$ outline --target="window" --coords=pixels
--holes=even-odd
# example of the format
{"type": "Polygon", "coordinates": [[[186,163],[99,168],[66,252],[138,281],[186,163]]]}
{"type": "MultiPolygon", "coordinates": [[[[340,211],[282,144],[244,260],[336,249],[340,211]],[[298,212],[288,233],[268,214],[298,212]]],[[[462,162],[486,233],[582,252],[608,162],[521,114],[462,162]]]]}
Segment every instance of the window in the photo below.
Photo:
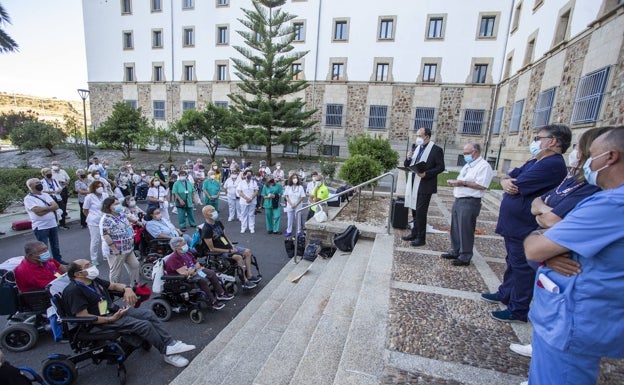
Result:
{"type": "Polygon", "coordinates": [[[323,155],[326,156],[331,156],[338,157],[339,155],[339,151],[340,147],[337,145],[323,145],[323,155]]]}
{"type": "Polygon", "coordinates": [[[186,47],[190,47],[194,46],[195,41],[194,40],[194,28],[184,28],[183,31],[183,46],[186,47]]]}
{"type": "Polygon", "coordinates": [[[473,73],[473,77],[472,82],[475,83],[484,83],[486,82],[486,78],[488,65],[486,64],[475,64],[473,73]]]}
{"type": "Polygon", "coordinates": [[[194,101],[182,101],[182,111],[190,110],[194,110],[196,107],[196,102],[194,101]]]}
{"type": "Polygon", "coordinates": [[[509,77],[511,73],[511,70],[513,62],[513,53],[514,55],[513,49],[508,55],[506,61],[503,77],[503,79],[505,79],[509,77]]]}
{"type": "Polygon", "coordinates": [[[427,38],[432,39],[438,39],[443,37],[443,18],[441,17],[433,17],[429,19],[429,23],[428,27],[427,38]]]}
{"type": "Polygon", "coordinates": [[[370,105],[369,109],[368,128],[377,129],[386,129],[387,111],[387,106],[377,105],[370,105]]]}
{"type": "Polygon", "coordinates": [[[293,22],[294,36],[294,41],[296,42],[300,42],[305,40],[304,33],[304,23],[302,22],[295,22],[294,24],[293,22]]]}
{"type": "Polygon", "coordinates": [[[464,113],[464,118],[462,128],[462,134],[473,135],[480,135],[482,130],[483,124],[484,122],[485,110],[466,109],[464,113]]]}
{"type": "Polygon", "coordinates": [[[333,40],[338,41],[344,41],[348,40],[348,25],[346,20],[337,20],[334,24],[334,29],[333,40]]]}
{"type": "Polygon", "coordinates": [[[342,63],[333,63],[332,66],[332,73],[331,80],[344,80],[344,64],[342,63]]]}
{"type": "Polygon", "coordinates": [[[165,101],[160,101],[154,100],[153,103],[153,115],[154,119],[159,120],[164,120],[165,118],[165,101]]]}
{"type": "Polygon", "coordinates": [[[124,100],[124,102],[130,106],[132,108],[136,110],[137,108],[137,100],[124,100]]]}
{"type": "Polygon", "coordinates": [[[435,110],[434,108],[426,107],[417,107],[415,112],[414,125],[414,130],[418,130],[420,128],[427,128],[431,130],[433,129],[434,118],[435,110]]]}
{"type": "Polygon", "coordinates": [[[163,33],[161,29],[157,29],[159,30],[152,30],[152,48],[162,48],[163,46],[163,33]]]}
{"type": "Polygon", "coordinates": [[[380,40],[390,40],[394,39],[394,18],[380,18],[378,38],[380,40]]]}
{"type": "Polygon", "coordinates": [[[524,99],[516,101],[513,105],[511,115],[509,132],[511,133],[513,132],[517,133],[519,130],[523,112],[524,99]]]}
{"type": "Polygon", "coordinates": [[[493,37],[494,35],[496,17],[494,16],[485,16],[481,18],[481,21],[479,33],[479,37],[493,37]]]}
{"type": "Polygon", "coordinates": [[[216,107],[227,108],[228,108],[228,101],[215,101],[214,104],[216,107]]]}
{"type": "Polygon", "coordinates": [[[437,64],[427,63],[426,63],[423,68],[423,76],[422,81],[425,82],[436,82],[437,64]]]}
{"type": "Polygon", "coordinates": [[[216,6],[217,4],[218,8],[220,6],[228,6],[229,4],[229,0],[217,0],[216,6]]]}
{"type": "Polygon", "coordinates": [[[183,138],[183,142],[184,146],[194,146],[195,144],[195,139],[194,137],[184,136],[183,138]]]}
{"type": "Polygon", "coordinates": [[[327,126],[338,127],[342,127],[343,113],[343,104],[326,104],[325,125],[327,126]]]}
{"type": "Polygon", "coordinates": [[[388,81],[389,65],[388,63],[380,63],[378,64],[377,64],[375,81],[388,81]]]}
{"type": "Polygon", "coordinates": [[[122,14],[131,14],[132,12],[132,0],[121,0],[121,8],[122,14]]]}
{"type": "Polygon", "coordinates": [[[556,28],[555,33],[553,40],[553,47],[564,41],[569,37],[570,15],[570,11],[569,9],[561,15],[559,17],[556,28]]]}
{"type": "Polygon", "coordinates": [[[194,81],[195,77],[194,76],[194,65],[186,64],[183,66],[184,74],[184,81],[194,81]]]}
{"type": "Polygon", "coordinates": [[[154,12],[158,12],[162,11],[162,0],[151,0],[151,11],[154,12]]]}
{"type": "Polygon", "coordinates": [[[295,154],[298,153],[299,147],[295,144],[285,144],[284,147],[284,153],[291,153],[295,154]]]}
{"type": "Polygon", "coordinates": [[[248,150],[261,151],[263,150],[263,146],[262,145],[254,144],[248,144],[247,147],[248,150]]]}
{"type": "Polygon", "coordinates": [[[516,6],[514,12],[511,30],[511,32],[513,32],[518,29],[522,7],[522,2],[519,2],[516,6]]]}
{"type": "Polygon", "coordinates": [[[227,45],[229,42],[229,38],[228,27],[226,26],[218,26],[217,29],[217,44],[220,45],[227,45]]]}
{"type": "Polygon", "coordinates": [[[533,127],[536,128],[542,127],[548,125],[550,118],[555,93],[555,89],[554,87],[539,93],[533,117],[533,127]]]}
{"type": "Polygon", "coordinates": [[[156,82],[160,82],[164,81],[163,68],[163,66],[161,65],[154,65],[153,68],[153,81],[156,82]]]}
{"type": "Polygon", "coordinates": [[[595,122],[598,118],[600,110],[601,104],[609,73],[609,67],[605,67],[584,76],[580,79],[574,103],[572,114],[571,123],[574,124],[595,122]]]}
{"type": "Polygon", "coordinates": [[[193,9],[194,7],[194,0],[182,0],[182,8],[185,9],[193,9]]]}
{"type": "Polygon", "coordinates": [[[301,63],[293,63],[291,66],[292,79],[295,80],[302,80],[303,78],[302,65],[301,63]]]}
{"type": "Polygon", "coordinates": [[[502,126],[502,121],[504,117],[504,107],[501,107],[496,110],[494,119],[493,128],[493,134],[497,135],[500,134],[501,124],[502,126]]]}
{"type": "Polygon", "coordinates": [[[134,48],[133,45],[133,32],[131,31],[124,31],[123,34],[123,49],[126,50],[130,50],[134,48]]]}
{"type": "Polygon", "coordinates": [[[535,39],[532,39],[528,41],[523,65],[529,65],[533,60],[535,45],[535,39]]]}
{"type": "Polygon", "coordinates": [[[124,69],[124,81],[129,82],[134,82],[135,80],[134,64],[125,64],[124,69]]]}
{"type": "Polygon", "coordinates": [[[220,65],[217,65],[217,80],[220,81],[226,81],[227,79],[227,65],[222,64],[218,64],[220,65]]]}

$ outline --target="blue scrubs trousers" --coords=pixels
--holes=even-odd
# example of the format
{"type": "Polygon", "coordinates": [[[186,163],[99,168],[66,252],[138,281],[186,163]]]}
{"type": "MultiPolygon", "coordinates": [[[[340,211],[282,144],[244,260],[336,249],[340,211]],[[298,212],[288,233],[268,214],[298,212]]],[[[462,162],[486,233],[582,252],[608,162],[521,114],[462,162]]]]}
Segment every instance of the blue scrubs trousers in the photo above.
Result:
{"type": "Polygon", "coordinates": [[[508,305],[508,309],[514,317],[520,320],[526,321],[533,294],[533,288],[536,271],[528,264],[524,251],[523,243],[524,239],[509,237],[504,237],[507,255],[506,260],[507,265],[503,279],[503,283],[499,286],[497,294],[501,302],[508,305]]]}

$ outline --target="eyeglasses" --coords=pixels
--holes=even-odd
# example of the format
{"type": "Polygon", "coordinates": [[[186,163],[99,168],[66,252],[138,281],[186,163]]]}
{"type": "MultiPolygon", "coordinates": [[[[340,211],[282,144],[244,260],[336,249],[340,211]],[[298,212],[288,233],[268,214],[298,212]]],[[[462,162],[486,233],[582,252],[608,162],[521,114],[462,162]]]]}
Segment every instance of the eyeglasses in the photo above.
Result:
{"type": "Polygon", "coordinates": [[[551,136],[536,136],[532,139],[535,141],[540,141],[542,139],[551,139],[555,137],[551,136]]]}

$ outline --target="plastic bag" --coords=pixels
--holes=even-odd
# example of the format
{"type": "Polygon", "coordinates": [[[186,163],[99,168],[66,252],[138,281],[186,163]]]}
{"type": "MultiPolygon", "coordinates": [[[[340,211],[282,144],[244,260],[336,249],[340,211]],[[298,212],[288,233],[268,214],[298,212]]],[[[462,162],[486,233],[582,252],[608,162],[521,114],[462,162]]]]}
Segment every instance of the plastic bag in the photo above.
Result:
{"type": "Polygon", "coordinates": [[[152,278],[153,282],[152,287],[152,293],[161,293],[163,286],[162,277],[164,273],[164,263],[162,259],[159,259],[154,265],[152,272],[152,278]]]}

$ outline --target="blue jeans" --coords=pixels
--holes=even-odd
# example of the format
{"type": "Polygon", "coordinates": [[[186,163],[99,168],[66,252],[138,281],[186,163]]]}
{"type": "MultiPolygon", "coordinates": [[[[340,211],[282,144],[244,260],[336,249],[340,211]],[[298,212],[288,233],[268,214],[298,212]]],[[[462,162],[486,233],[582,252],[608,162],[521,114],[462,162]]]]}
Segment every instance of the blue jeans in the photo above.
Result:
{"type": "Polygon", "coordinates": [[[47,245],[48,246],[53,257],[56,261],[60,262],[62,261],[62,257],[60,252],[60,248],[58,232],[58,227],[52,227],[54,228],[40,230],[38,229],[33,229],[33,232],[37,240],[47,245]]]}

